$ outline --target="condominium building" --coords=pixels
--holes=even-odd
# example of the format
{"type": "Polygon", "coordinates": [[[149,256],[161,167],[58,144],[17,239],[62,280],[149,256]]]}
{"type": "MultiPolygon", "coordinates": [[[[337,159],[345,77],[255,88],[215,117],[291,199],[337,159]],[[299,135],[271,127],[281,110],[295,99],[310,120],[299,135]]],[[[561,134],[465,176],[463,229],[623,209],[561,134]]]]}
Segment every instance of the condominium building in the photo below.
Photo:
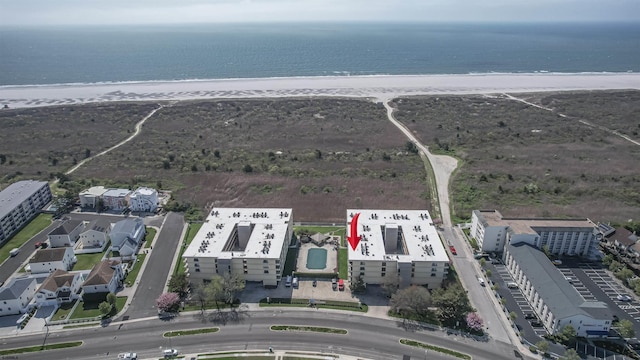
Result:
{"type": "Polygon", "coordinates": [[[598,241],[597,237],[599,233],[597,229],[597,225],[588,219],[556,219],[534,218],[513,218],[503,217],[497,210],[474,210],[472,214],[471,236],[477,241],[480,248],[486,252],[502,252],[508,243],[514,244],[522,242],[530,244],[539,249],[548,248],[550,253],[558,255],[576,255],[591,258],[599,258],[600,254],[597,248],[598,241]]]}
{"type": "Polygon", "coordinates": [[[505,249],[504,256],[506,267],[521,290],[530,305],[540,319],[548,333],[555,334],[561,331],[564,326],[569,325],[573,326],[577,332],[577,336],[590,337],[607,336],[611,325],[612,315],[605,303],[597,301],[586,301],[547,257],[544,253],[530,244],[522,243],[508,244],[505,249]]]}
{"type": "Polygon", "coordinates": [[[214,208],[211,212],[183,255],[186,266],[191,282],[204,281],[211,279],[215,275],[221,275],[228,272],[242,276],[246,281],[262,282],[264,286],[276,286],[281,279],[288,248],[291,242],[293,229],[292,218],[292,209],[256,208],[214,208]]]}
{"type": "Polygon", "coordinates": [[[410,285],[425,285],[431,289],[441,287],[443,280],[447,277],[450,260],[431,217],[427,210],[365,210],[347,209],[347,236],[351,234],[351,224],[356,214],[360,213],[357,223],[357,234],[362,238],[355,250],[349,246],[348,258],[349,264],[349,281],[354,282],[359,276],[368,284],[381,284],[393,277],[398,277],[400,287],[406,287],[410,285]]]}
{"type": "Polygon", "coordinates": [[[36,216],[45,205],[51,201],[52,195],[48,183],[40,181],[27,180],[25,181],[19,181],[10,185],[0,192],[0,245],[4,243],[34,217],[36,216]]]}
{"type": "Polygon", "coordinates": [[[157,209],[158,205],[158,193],[155,189],[151,188],[143,187],[138,187],[134,192],[129,195],[129,207],[131,211],[138,212],[153,212],[157,209]]]}

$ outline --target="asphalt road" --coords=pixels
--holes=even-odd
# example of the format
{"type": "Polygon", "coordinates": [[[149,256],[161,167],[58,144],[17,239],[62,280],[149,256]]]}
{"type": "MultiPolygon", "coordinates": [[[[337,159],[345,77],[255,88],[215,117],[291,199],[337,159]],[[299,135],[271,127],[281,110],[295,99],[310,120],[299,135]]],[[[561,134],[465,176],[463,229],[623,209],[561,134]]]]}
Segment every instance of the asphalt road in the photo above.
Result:
{"type": "Polygon", "coordinates": [[[57,219],[49,226],[28,241],[20,248],[22,250],[14,257],[10,257],[0,265],[0,283],[5,281],[25,262],[32,256],[35,251],[35,244],[38,242],[42,242],[47,240],[47,234],[57,227],[60,223],[57,219]]]}
{"type": "MultiPolygon", "coordinates": [[[[516,358],[513,346],[493,341],[485,343],[468,338],[447,335],[439,331],[433,332],[405,328],[400,321],[376,319],[359,315],[318,311],[296,311],[275,309],[241,314],[238,321],[228,321],[226,325],[209,323],[197,315],[186,315],[171,321],[152,319],[141,321],[115,323],[105,328],[65,330],[50,333],[46,340],[47,344],[61,342],[83,340],[84,344],[80,348],[55,350],[44,353],[20,354],[19,359],[40,359],[44,357],[60,359],[113,359],[117,353],[131,351],[137,352],[140,358],[158,358],[163,348],[176,347],[182,354],[192,354],[216,351],[247,350],[266,350],[270,345],[276,350],[302,350],[337,353],[374,359],[402,359],[403,355],[408,355],[413,359],[443,360],[452,358],[438,353],[406,346],[399,343],[400,338],[407,338],[471,354],[475,360],[512,360],[516,358]],[[302,325],[300,324],[347,329],[348,335],[337,335],[320,333],[284,332],[270,331],[269,325],[302,325]],[[165,331],[196,328],[220,326],[220,332],[209,334],[175,337],[170,340],[161,336],[165,331]]],[[[2,339],[0,344],[3,349],[41,344],[45,341],[45,334],[2,339]]]]}
{"type": "Polygon", "coordinates": [[[161,294],[168,279],[172,262],[181,240],[180,239],[184,225],[184,218],[182,214],[176,213],[168,213],[154,245],[151,254],[147,260],[147,264],[144,270],[143,276],[141,276],[131,303],[124,316],[132,319],[153,316],[157,316],[157,310],[155,305],[155,301],[161,294]]]}

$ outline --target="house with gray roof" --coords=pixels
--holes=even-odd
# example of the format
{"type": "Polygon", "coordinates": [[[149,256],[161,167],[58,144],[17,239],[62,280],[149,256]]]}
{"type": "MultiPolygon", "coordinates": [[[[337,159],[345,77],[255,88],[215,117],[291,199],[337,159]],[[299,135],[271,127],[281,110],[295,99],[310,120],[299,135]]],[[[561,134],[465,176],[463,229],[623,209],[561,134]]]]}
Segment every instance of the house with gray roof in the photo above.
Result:
{"type": "Polygon", "coordinates": [[[56,270],[70,270],[75,262],[77,260],[71,247],[63,247],[61,248],[57,248],[39,249],[29,261],[29,267],[32,274],[45,273],[50,273],[56,270]]]}
{"type": "Polygon", "coordinates": [[[0,246],[10,238],[34,217],[38,214],[43,207],[51,201],[52,195],[47,182],[29,180],[19,181],[10,185],[0,192],[0,246]]]}
{"type": "Polygon", "coordinates": [[[548,333],[553,334],[559,333],[567,324],[576,328],[577,336],[590,337],[599,337],[608,335],[612,322],[612,314],[605,303],[597,301],[586,301],[553,264],[542,251],[525,242],[516,244],[510,243],[505,248],[504,259],[507,268],[532,308],[540,319],[548,333]]]}
{"type": "Polygon", "coordinates": [[[84,223],[79,220],[66,220],[56,228],[48,234],[48,238],[51,248],[66,247],[70,246],[73,247],[80,236],[80,232],[84,229],[84,223]]]}
{"type": "Polygon", "coordinates": [[[106,293],[116,293],[117,289],[121,286],[124,278],[124,274],[121,262],[117,260],[103,260],[95,265],[85,280],[82,286],[85,294],[106,293]]]}
{"type": "Polygon", "coordinates": [[[606,237],[607,242],[616,246],[619,250],[624,251],[630,251],[634,244],[636,244],[638,240],[638,236],[634,233],[623,227],[619,227],[614,230],[615,231],[606,237]]]}
{"type": "Polygon", "coordinates": [[[113,226],[110,233],[111,245],[111,250],[119,252],[121,257],[128,257],[132,256],[137,252],[145,234],[145,228],[143,220],[140,218],[128,218],[115,223],[113,226]]]}
{"type": "Polygon", "coordinates": [[[78,241],[80,243],[79,247],[85,250],[91,248],[101,251],[102,248],[106,245],[109,240],[109,234],[111,227],[110,221],[104,218],[99,218],[90,222],[85,222],[84,228],[80,233],[78,241]]]}
{"type": "Polygon", "coordinates": [[[80,273],[72,273],[62,270],[55,270],[39,287],[35,296],[35,302],[40,306],[58,305],[64,303],[68,303],[79,298],[82,282],[82,277],[80,273]]]}
{"type": "Polygon", "coordinates": [[[27,312],[29,303],[31,302],[36,292],[37,286],[37,282],[35,278],[14,278],[7,284],[0,288],[0,316],[13,315],[27,312]]]}

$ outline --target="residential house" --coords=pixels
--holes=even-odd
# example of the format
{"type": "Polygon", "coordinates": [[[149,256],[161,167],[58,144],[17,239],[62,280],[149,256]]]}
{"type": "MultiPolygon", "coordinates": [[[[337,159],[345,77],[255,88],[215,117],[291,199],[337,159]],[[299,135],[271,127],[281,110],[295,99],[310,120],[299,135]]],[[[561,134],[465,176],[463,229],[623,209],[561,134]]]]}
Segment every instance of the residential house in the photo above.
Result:
{"type": "Polygon", "coordinates": [[[151,188],[141,187],[132,192],[129,196],[129,208],[134,212],[155,212],[158,206],[158,194],[156,190],[151,188]]]}
{"type": "Polygon", "coordinates": [[[121,262],[117,260],[104,260],[95,265],[85,280],[82,286],[85,293],[89,294],[92,293],[116,293],[117,289],[121,286],[124,278],[124,274],[121,262]]]}
{"type": "Polygon", "coordinates": [[[636,234],[623,227],[620,227],[615,229],[613,233],[606,237],[608,243],[613,245],[617,248],[622,252],[631,251],[633,246],[639,240],[636,234]]]}
{"type": "Polygon", "coordinates": [[[97,208],[102,196],[107,190],[104,186],[95,186],[90,188],[79,193],[80,206],[84,208],[97,208]]]}
{"type": "Polygon", "coordinates": [[[82,277],[80,273],[72,273],[62,270],[55,270],[41,285],[38,289],[35,298],[36,303],[40,306],[58,305],[62,303],[67,303],[79,298],[82,282],[82,277]]]}
{"type": "Polygon", "coordinates": [[[45,205],[51,201],[52,195],[48,183],[42,181],[27,180],[23,181],[19,181],[10,185],[0,192],[0,246],[10,238],[35,216],[36,216],[45,205]]]}
{"type": "Polygon", "coordinates": [[[82,248],[97,247],[102,247],[108,242],[109,238],[108,234],[110,230],[111,224],[108,220],[101,218],[85,223],[84,228],[80,234],[78,241],[82,243],[82,248]]]}
{"type": "Polygon", "coordinates": [[[49,273],[58,270],[64,270],[66,271],[71,269],[76,260],[74,253],[73,248],[69,247],[64,247],[62,248],[55,248],[41,249],[37,251],[34,256],[30,259],[29,264],[30,270],[32,274],[45,273],[49,273]]]}
{"type": "Polygon", "coordinates": [[[127,257],[134,255],[137,251],[145,234],[145,226],[143,220],[140,218],[128,218],[115,223],[113,226],[110,233],[111,245],[111,250],[119,252],[120,256],[127,257]]]}
{"type": "Polygon", "coordinates": [[[117,211],[126,209],[129,205],[128,204],[129,195],[131,191],[127,189],[110,189],[102,194],[102,200],[105,207],[110,210],[115,210],[117,211]]]}
{"type": "Polygon", "coordinates": [[[61,247],[73,247],[80,236],[80,232],[84,229],[84,223],[79,220],[67,220],[48,234],[48,238],[50,243],[50,247],[54,248],[61,247]]]}
{"type": "Polygon", "coordinates": [[[0,287],[0,316],[20,314],[26,312],[29,304],[35,295],[37,287],[37,282],[35,278],[14,278],[9,283],[2,287],[0,287]]]}

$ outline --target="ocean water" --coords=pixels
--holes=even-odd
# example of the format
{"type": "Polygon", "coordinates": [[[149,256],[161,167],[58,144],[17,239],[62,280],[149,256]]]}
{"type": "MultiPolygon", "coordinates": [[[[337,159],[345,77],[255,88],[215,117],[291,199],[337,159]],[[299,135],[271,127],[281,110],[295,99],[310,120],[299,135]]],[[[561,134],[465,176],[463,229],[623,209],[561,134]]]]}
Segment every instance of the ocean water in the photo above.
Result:
{"type": "Polygon", "coordinates": [[[557,72],[566,73],[597,72],[640,72],[640,24],[333,24],[320,24],[259,24],[159,26],[0,28],[0,85],[20,85],[199,79],[286,77],[296,76],[440,74],[557,72]]]}

